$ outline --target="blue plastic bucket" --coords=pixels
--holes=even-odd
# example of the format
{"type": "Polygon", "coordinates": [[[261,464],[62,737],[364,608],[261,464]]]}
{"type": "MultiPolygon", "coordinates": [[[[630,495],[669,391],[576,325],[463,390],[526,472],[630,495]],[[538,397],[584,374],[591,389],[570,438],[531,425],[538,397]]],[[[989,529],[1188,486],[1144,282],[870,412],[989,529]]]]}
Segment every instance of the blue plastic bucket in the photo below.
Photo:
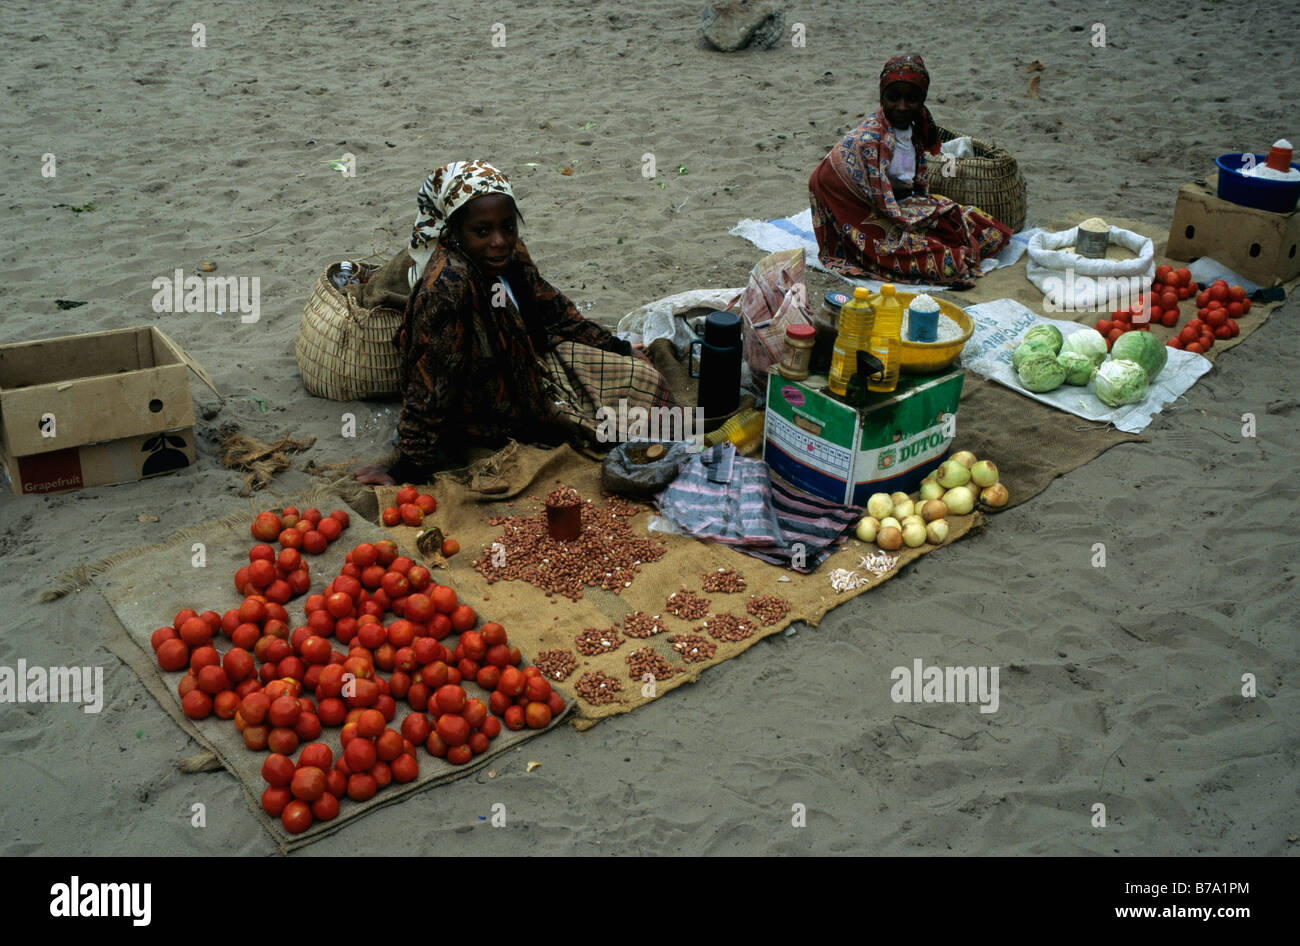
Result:
{"type": "MultiPolygon", "coordinates": [[[[1295,210],[1300,196],[1300,181],[1279,181],[1242,174],[1244,153],[1229,153],[1218,156],[1215,163],[1219,170],[1217,192],[1219,198],[1244,206],[1277,213],[1289,214],[1295,210]]],[[[1266,155],[1253,155],[1256,167],[1266,164],[1266,155]]],[[[1300,165],[1292,163],[1291,167],[1300,171],[1300,165]]]]}

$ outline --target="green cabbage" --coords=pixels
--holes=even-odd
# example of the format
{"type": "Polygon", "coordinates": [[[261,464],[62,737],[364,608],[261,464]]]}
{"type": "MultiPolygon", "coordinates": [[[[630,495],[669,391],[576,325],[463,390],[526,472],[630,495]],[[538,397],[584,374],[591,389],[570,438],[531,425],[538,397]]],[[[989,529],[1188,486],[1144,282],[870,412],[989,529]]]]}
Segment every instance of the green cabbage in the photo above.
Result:
{"type": "Polygon", "coordinates": [[[1094,366],[1100,366],[1106,359],[1108,351],[1106,340],[1099,332],[1092,328],[1084,328],[1071,334],[1064,339],[1060,354],[1068,352],[1074,352],[1082,354],[1090,358],[1094,366]]]}
{"type": "Polygon", "coordinates": [[[1111,350],[1111,359],[1135,362],[1144,369],[1148,383],[1154,379],[1166,364],[1167,356],[1167,346],[1147,331],[1126,331],[1114,343],[1111,350]]]}
{"type": "Polygon", "coordinates": [[[1012,365],[1014,370],[1018,371],[1024,359],[1030,355],[1036,353],[1054,356],[1055,352],[1040,341],[1021,342],[1012,355],[1012,365]]]}
{"type": "MultiPolygon", "coordinates": [[[[1125,360],[1110,360],[1100,367],[1093,379],[1094,391],[1102,402],[1112,407],[1116,407],[1141,401],[1146,395],[1148,388],[1146,372],[1140,364],[1125,360]]],[[[1146,334],[1144,333],[1125,333],[1129,334],[1146,334]]]]}
{"type": "Polygon", "coordinates": [[[1044,393],[1056,389],[1065,381],[1066,369],[1060,365],[1052,354],[1045,352],[1036,352],[1023,359],[1018,370],[1019,379],[1027,390],[1037,393],[1044,393]]]}
{"type": "Polygon", "coordinates": [[[1070,351],[1062,351],[1057,357],[1057,361],[1066,372],[1065,384],[1080,386],[1087,385],[1097,370],[1092,361],[1086,354],[1070,351]]]}
{"type": "Polygon", "coordinates": [[[1055,326],[1045,323],[1039,323],[1030,328],[1022,339],[1022,343],[1040,342],[1050,349],[1054,356],[1059,353],[1063,344],[1062,334],[1055,326]]]}

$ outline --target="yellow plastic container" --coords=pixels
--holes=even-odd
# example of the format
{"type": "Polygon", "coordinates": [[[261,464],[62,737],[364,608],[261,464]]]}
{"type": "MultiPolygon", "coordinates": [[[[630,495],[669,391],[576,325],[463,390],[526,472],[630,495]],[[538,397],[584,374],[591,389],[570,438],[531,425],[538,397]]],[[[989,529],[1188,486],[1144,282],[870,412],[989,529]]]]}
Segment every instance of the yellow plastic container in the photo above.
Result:
{"type": "MultiPolygon", "coordinates": [[[[938,373],[955,362],[973,333],[974,324],[962,307],[946,300],[935,298],[942,313],[955,322],[964,330],[959,338],[929,343],[914,342],[904,339],[899,342],[901,372],[911,374],[938,373]]],[[[905,308],[918,293],[897,292],[896,297],[905,308]]]]}
{"type": "Polygon", "coordinates": [[[871,353],[884,364],[884,370],[880,379],[868,382],[868,390],[874,392],[890,392],[896,389],[899,377],[901,358],[901,330],[904,308],[898,299],[893,284],[884,284],[881,291],[881,301],[878,306],[870,344],[871,353]]]}
{"type": "Polygon", "coordinates": [[[765,428],[765,414],[755,409],[748,409],[733,416],[714,431],[704,436],[704,446],[713,446],[726,440],[730,440],[741,454],[747,454],[762,441],[765,428]]]}
{"type": "Polygon", "coordinates": [[[868,347],[875,320],[875,313],[870,303],[870,293],[865,287],[856,287],[852,298],[841,307],[838,325],[838,330],[833,349],[831,366],[828,377],[828,387],[833,393],[843,396],[847,393],[847,384],[857,370],[857,351],[868,347]]]}

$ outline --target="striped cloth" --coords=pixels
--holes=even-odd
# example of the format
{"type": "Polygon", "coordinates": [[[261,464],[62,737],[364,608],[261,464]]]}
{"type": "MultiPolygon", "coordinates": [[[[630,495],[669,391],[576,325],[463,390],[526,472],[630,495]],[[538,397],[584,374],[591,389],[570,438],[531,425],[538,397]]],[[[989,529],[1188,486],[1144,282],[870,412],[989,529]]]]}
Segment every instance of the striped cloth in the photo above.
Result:
{"type": "Polygon", "coordinates": [[[813,572],[843,541],[861,514],[860,510],[816,498],[772,481],[764,461],[735,456],[733,444],[725,443],[697,454],[681,467],[678,477],[657,497],[660,512],[686,533],[700,540],[721,542],[759,559],[803,573],[813,572]],[[729,462],[733,465],[729,482],[720,483],[710,480],[710,471],[729,462]]]}

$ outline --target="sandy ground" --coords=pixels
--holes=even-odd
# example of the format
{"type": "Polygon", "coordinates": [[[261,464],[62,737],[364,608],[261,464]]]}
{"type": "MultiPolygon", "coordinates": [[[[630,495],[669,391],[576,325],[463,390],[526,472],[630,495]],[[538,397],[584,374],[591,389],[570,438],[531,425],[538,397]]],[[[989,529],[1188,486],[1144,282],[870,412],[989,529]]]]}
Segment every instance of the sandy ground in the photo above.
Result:
{"type": "MultiPolygon", "coordinates": [[[[1269,20],[1242,25],[1236,4],[912,3],[792,3],[788,20],[805,24],[807,45],[725,55],[701,47],[697,2],[594,3],[397,5],[373,3],[180,5],[129,1],[115,4],[10,3],[3,19],[0,342],[145,324],[161,326],[207,367],[227,399],[200,424],[202,462],[184,475],[54,497],[0,497],[4,583],[0,663],[103,665],[107,706],[97,717],[66,705],[0,705],[0,850],[7,854],[264,854],[274,850],[226,773],[182,776],[175,763],[196,748],[102,643],[106,603],[93,588],[48,605],[37,594],[64,569],[238,508],[237,478],[214,461],[217,428],[232,422],[254,436],[315,435],[318,463],[375,456],[391,431],[393,405],[331,403],[305,395],[291,352],[309,284],[329,260],[398,248],[413,217],[415,191],[432,166],[482,156],[512,175],[526,220],[525,236],[544,273],[593,316],[611,320],[639,304],[682,289],[741,285],[758,252],[726,232],[740,218],[781,216],[806,206],[806,176],[839,134],[875,106],[874,80],[885,57],[908,47],[923,51],[933,76],[930,105],[940,123],[1009,145],[1029,179],[1031,224],[1078,209],[1167,225],[1178,185],[1208,171],[1216,153],[1257,149],[1296,129],[1295,4],[1268,4],[1269,20]],[[151,279],[205,261],[261,281],[260,322],[225,315],[153,313],[151,279]],[[360,437],[340,437],[342,411],[358,413],[360,437]],[[357,158],[353,179],[327,166],[346,152],[357,158]],[[1044,63],[1038,99],[1027,94],[1031,61],[1044,63]],[[190,827],[192,803],[207,805],[207,828],[190,827]],[[56,155],[57,177],[40,176],[45,153],[56,155]],[[1095,22],[1106,27],[1106,48],[1091,46],[1095,22]],[[505,25],[505,47],[492,47],[493,23],[505,25]],[[656,178],[641,176],[645,153],[655,156],[656,178]],[[90,303],[60,312],[55,297],[90,303]]],[[[1296,353],[1291,302],[1150,428],[1151,444],[1118,447],[965,541],[829,616],[819,628],[769,640],[655,704],[582,733],[557,730],[509,763],[376,813],[303,853],[551,853],[1294,854],[1297,826],[1295,576],[1296,353]],[[893,704],[890,669],[914,661],[1001,667],[1001,708],[984,718],[971,706],[893,704]],[[500,801],[509,813],[505,831],[480,821],[500,801]],[[1242,674],[1258,677],[1258,698],[1240,698],[1242,674]],[[1089,565],[1095,542],[1107,544],[1108,567],[1089,565]],[[1245,412],[1257,416],[1258,437],[1241,437],[1245,412]],[[806,806],[806,828],[792,827],[794,805],[806,806]],[[1097,803],[1106,805],[1107,827],[1091,826],[1097,803]]],[[[213,409],[216,398],[195,383],[196,405],[213,409]]]]}

